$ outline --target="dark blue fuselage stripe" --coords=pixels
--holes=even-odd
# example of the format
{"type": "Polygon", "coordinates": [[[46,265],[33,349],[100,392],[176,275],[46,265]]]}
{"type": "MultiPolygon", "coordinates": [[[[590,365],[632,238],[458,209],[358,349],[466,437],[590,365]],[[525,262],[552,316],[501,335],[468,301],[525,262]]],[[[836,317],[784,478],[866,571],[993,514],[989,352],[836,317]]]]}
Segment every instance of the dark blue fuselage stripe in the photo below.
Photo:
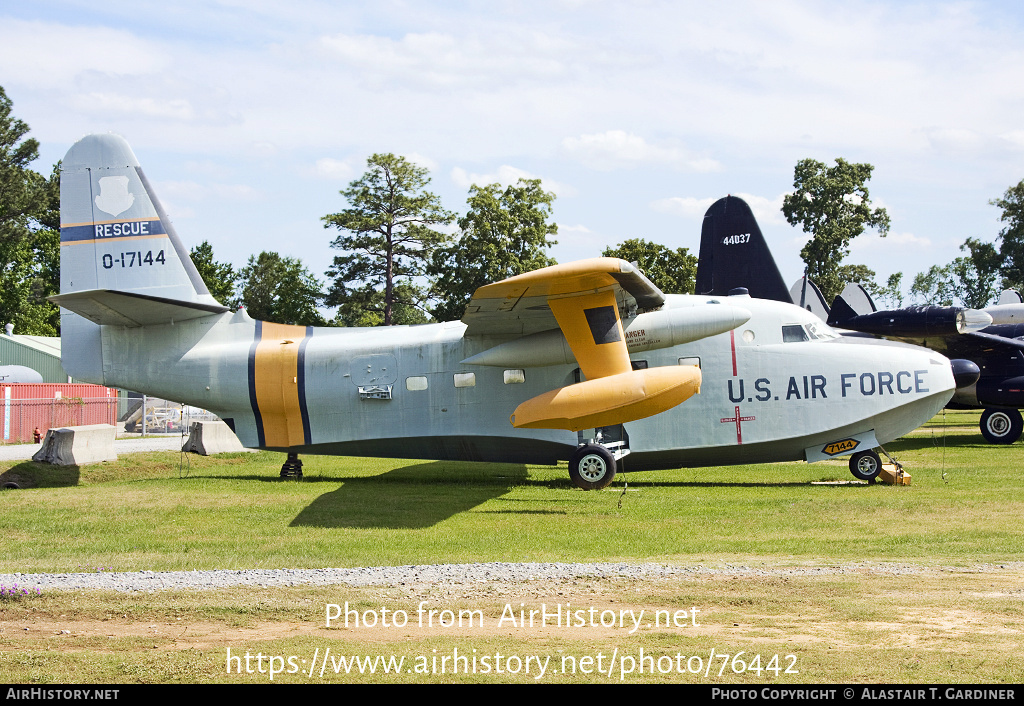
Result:
{"type": "Polygon", "coordinates": [[[256,351],[262,339],[262,321],[257,320],[255,323],[255,333],[254,340],[249,350],[248,357],[248,382],[250,402],[252,410],[254,415],[258,438],[258,445],[262,448],[265,444],[265,435],[262,417],[258,405],[255,383],[256,351]]]}
{"type": "Polygon", "coordinates": [[[299,347],[297,363],[297,376],[299,404],[301,413],[304,441],[306,445],[311,445],[311,432],[306,397],[306,390],[304,364],[305,350],[314,330],[312,326],[307,326],[305,332],[305,336],[301,342],[299,347]]]}
{"type": "Polygon", "coordinates": [[[115,240],[132,237],[133,238],[166,235],[166,230],[159,219],[146,219],[142,220],[102,224],[91,224],[68,226],[61,226],[61,242],[94,241],[115,240]]]}

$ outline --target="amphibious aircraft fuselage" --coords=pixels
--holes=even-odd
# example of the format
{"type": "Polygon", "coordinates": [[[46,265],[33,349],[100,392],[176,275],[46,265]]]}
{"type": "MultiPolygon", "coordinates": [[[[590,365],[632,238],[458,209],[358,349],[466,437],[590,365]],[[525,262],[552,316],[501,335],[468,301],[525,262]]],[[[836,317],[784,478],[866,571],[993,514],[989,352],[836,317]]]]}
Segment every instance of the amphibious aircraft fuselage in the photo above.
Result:
{"type": "MultiPolygon", "coordinates": [[[[518,404],[547,390],[574,384],[579,371],[576,363],[536,366],[525,355],[516,366],[466,365],[463,361],[506,342],[500,337],[467,337],[462,322],[367,329],[293,327],[254,321],[243,310],[200,320],[144,327],[103,326],[104,368],[102,384],[147,392],[209,409],[230,422],[244,445],[295,452],[394,457],[547,463],[567,459],[577,447],[579,434],[563,429],[513,429],[508,417],[518,404]]],[[[626,424],[631,454],[624,467],[635,470],[764,461],[815,460],[830,455],[819,449],[848,437],[860,448],[871,448],[907,433],[944,406],[953,390],[949,363],[943,356],[915,347],[837,338],[813,316],[792,305],[746,297],[667,296],[666,308],[700,307],[710,301],[748,309],[751,318],[737,329],[694,342],[631,354],[635,366],[699,366],[703,379],[701,392],[669,411],[626,424]]]]}
{"type": "MultiPolygon", "coordinates": [[[[228,422],[244,445],[287,452],[437,459],[546,463],[569,459],[572,478],[582,488],[603,488],[620,471],[792,460],[814,461],[850,454],[872,454],[866,478],[878,472],[878,456],[869,450],[917,427],[942,408],[955,389],[949,361],[938,353],[906,345],[841,339],[811,313],[790,304],[745,295],[664,295],[634,265],[614,258],[597,258],[532,271],[477,289],[461,322],[374,328],[313,328],[254,321],[243,311],[230,311],[212,298],[124,139],[110,135],[92,135],[73,145],[62,163],[61,295],[64,368],[78,379],[160,396],[210,410],[228,422]]],[[[727,263],[732,247],[749,239],[727,234],[716,263],[727,263]]]]}

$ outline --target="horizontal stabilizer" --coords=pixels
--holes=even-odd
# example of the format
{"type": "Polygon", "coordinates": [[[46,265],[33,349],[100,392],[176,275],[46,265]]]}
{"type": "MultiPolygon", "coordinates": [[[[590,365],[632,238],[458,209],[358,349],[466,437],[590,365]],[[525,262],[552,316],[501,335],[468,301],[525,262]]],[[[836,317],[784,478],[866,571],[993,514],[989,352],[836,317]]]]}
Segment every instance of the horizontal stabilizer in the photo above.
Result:
{"type": "Polygon", "coordinates": [[[74,292],[53,296],[49,300],[97,324],[136,327],[172,323],[226,313],[231,309],[219,305],[169,299],[129,292],[99,289],[74,292]]]}

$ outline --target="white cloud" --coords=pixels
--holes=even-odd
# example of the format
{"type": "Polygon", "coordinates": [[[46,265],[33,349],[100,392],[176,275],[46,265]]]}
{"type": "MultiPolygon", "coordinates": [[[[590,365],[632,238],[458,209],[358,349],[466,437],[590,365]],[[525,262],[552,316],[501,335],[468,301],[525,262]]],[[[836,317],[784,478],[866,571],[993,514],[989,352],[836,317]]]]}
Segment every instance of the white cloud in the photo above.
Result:
{"type": "MultiPolygon", "coordinates": [[[[702,219],[708,208],[720,198],[671,197],[654,201],[650,205],[653,210],[694,220],[702,219]]],[[[743,199],[750,207],[759,225],[763,226],[767,224],[784,224],[785,220],[781,213],[781,208],[784,195],[771,198],[742,193],[731,194],[743,199]]]]}
{"type": "Polygon", "coordinates": [[[100,114],[109,119],[119,115],[146,118],[166,119],[188,121],[195,118],[196,113],[189,101],[182,99],[160,99],[130,96],[113,93],[90,93],[76,96],[74,100],[75,108],[84,113],[100,114]]]}
{"type": "Polygon", "coordinates": [[[565,233],[588,235],[592,233],[591,229],[586,226],[581,224],[573,225],[569,225],[559,224],[558,226],[560,234],[565,233]]]}
{"type": "Polygon", "coordinates": [[[70,87],[75,78],[87,74],[97,74],[109,77],[139,76],[159,72],[168,66],[170,58],[160,45],[140,38],[130,32],[99,26],[71,26],[45,21],[26,21],[4,17],[0,23],[0,63],[4,68],[4,84],[30,85],[37,88],[70,87]]]}
{"type": "Polygon", "coordinates": [[[917,250],[927,249],[933,247],[933,241],[925,236],[919,236],[910,232],[896,232],[890,231],[887,236],[883,238],[873,231],[867,231],[850,242],[851,253],[858,253],[866,251],[885,250],[889,252],[911,252],[917,250]]]}
{"type": "Polygon", "coordinates": [[[644,138],[622,130],[612,130],[602,133],[581,135],[577,137],[563,139],[561,145],[563,153],[589,167],[603,171],[608,171],[618,168],[632,168],[646,164],[663,165],[694,172],[709,172],[721,170],[721,165],[715,160],[697,155],[671,140],[658,144],[650,144],[644,138]]]}
{"type": "Polygon", "coordinates": [[[161,181],[154,184],[154,189],[170,214],[181,216],[184,212],[183,208],[178,208],[173,212],[169,204],[174,203],[196,203],[210,199],[233,202],[250,202],[258,200],[261,196],[261,191],[247,184],[225,184],[221,183],[205,184],[192,181],[161,181]]]}
{"type": "Polygon", "coordinates": [[[656,211],[693,219],[702,218],[709,207],[715,202],[718,198],[707,198],[699,199],[692,197],[671,197],[653,201],[650,206],[656,211]]]}
{"type": "Polygon", "coordinates": [[[438,165],[436,161],[422,154],[415,152],[410,152],[402,155],[406,160],[422,168],[432,171],[436,170],[438,165]]]}
{"type": "Polygon", "coordinates": [[[349,160],[339,160],[325,157],[317,160],[314,169],[315,176],[333,180],[351,180],[355,174],[355,170],[349,160]]]}
{"type": "Polygon", "coordinates": [[[358,70],[365,80],[418,85],[422,87],[448,87],[489,84],[500,87],[499,78],[519,83],[527,79],[565,75],[565,40],[548,37],[540,33],[525,31],[510,25],[497,34],[470,33],[457,35],[445,32],[408,33],[397,39],[385,36],[340,33],[321,37],[318,43],[324,55],[358,70]]]}
{"type": "Polygon", "coordinates": [[[482,186],[497,183],[507,187],[517,184],[520,179],[541,179],[543,189],[553,192],[559,197],[572,196],[576,194],[576,190],[570,186],[548,179],[540,177],[522,169],[508,165],[502,165],[494,173],[471,173],[460,167],[454,167],[451,172],[451,179],[457,186],[466,189],[473,185],[482,186]]]}

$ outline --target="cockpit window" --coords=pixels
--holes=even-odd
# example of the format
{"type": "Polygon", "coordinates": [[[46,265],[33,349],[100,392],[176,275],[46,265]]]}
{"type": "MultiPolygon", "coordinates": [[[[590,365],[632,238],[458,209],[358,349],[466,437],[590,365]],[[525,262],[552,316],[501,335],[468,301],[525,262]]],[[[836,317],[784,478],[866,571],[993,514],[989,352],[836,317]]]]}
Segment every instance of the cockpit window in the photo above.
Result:
{"type": "Polygon", "coordinates": [[[802,342],[810,340],[807,332],[802,325],[782,325],[783,343],[796,342],[802,342]]]}
{"type": "Polygon", "coordinates": [[[827,340],[839,337],[825,324],[821,323],[821,324],[812,322],[805,325],[806,328],[812,339],[827,340]]]}

